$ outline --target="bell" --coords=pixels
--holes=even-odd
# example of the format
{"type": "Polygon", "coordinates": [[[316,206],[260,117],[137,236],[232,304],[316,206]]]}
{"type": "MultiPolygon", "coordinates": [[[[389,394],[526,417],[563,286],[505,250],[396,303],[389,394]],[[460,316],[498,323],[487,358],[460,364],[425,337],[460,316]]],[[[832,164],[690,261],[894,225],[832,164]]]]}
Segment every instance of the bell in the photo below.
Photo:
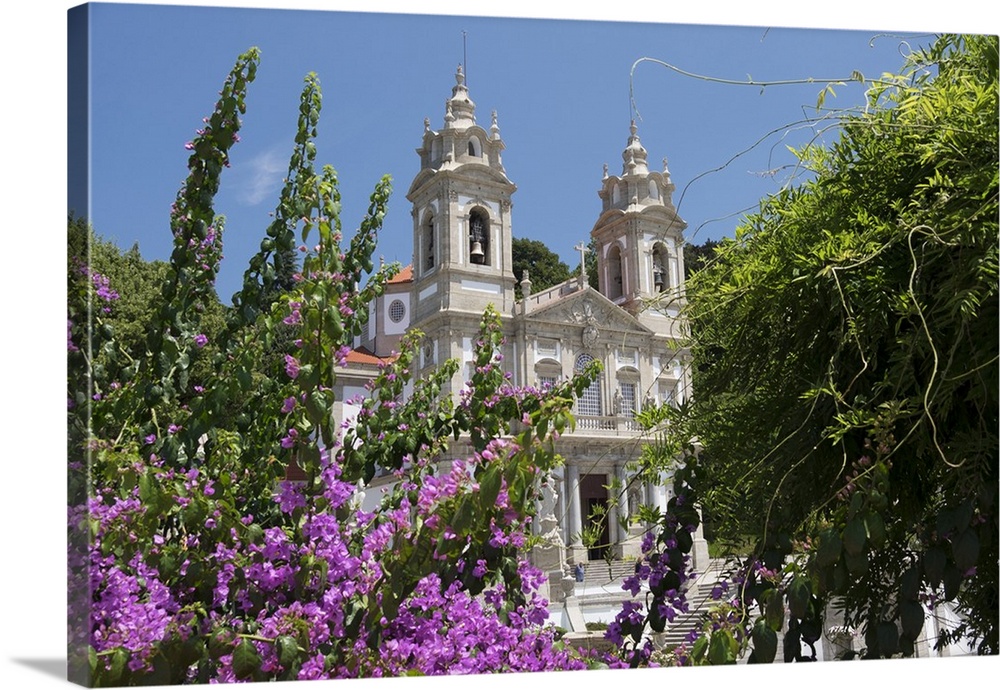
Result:
{"type": "Polygon", "coordinates": [[[483,264],[485,260],[485,255],[483,251],[481,241],[473,241],[470,253],[470,259],[472,263],[479,264],[483,264]]]}
{"type": "Polygon", "coordinates": [[[659,270],[654,273],[654,286],[657,291],[663,291],[664,283],[662,274],[659,270]]]}

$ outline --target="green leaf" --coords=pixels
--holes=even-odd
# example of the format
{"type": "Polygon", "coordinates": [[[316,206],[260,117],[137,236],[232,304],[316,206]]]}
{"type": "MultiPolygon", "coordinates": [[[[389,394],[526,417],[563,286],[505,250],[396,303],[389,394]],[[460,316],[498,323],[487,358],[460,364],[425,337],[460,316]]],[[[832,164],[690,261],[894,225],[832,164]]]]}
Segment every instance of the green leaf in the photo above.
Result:
{"type": "Polygon", "coordinates": [[[980,547],[979,540],[975,532],[971,529],[967,528],[953,541],[952,548],[954,561],[957,567],[963,571],[967,571],[977,564],[979,559],[980,547]]]}
{"type": "Polygon", "coordinates": [[[754,625],[752,632],[752,639],[755,657],[757,662],[762,663],[771,663],[775,659],[777,648],[777,634],[768,624],[763,618],[759,618],[754,625]]]}
{"type": "Polygon", "coordinates": [[[785,615],[784,601],[777,590],[770,590],[765,609],[765,616],[767,624],[773,631],[780,631],[784,625],[785,615]]]}
{"type": "Polygon", "coordinates": [[[923,608],[917,601],[902,601],[899,606],[900,622],[903,634],[911,640],[916,640],[924,624],[924,613],[923,608]]]}
{"type": "Polygon", "coordinates": [[[117,648],[112,655],[110,669],[108,670],[107,679],[109,684],[114,685],[121,684],[121,677],[129,657],[125,649],[117,648]]]}
{"type": "Polygon", "coordinates": [[[139,494],[140,500],[146,504],[150,504],[156,496],[156,488],[154,483],[148,473],[144,473],[138,478],[139,494]]]}
{"type": "Polygon", "coordinates": [[[287,635],[278,637],[276,644],[279,663],[284,667],[291,666],[298,657],[298,647],[295,638],[287,635]]]}
{"type": "Polygon", "coordinates": [[[839,533],[835,530],[831,528],[823,531],[820,536],[818,549],[816,553],[817,564],[822,568],[828,567],[835,564],[839,560],[842,544],[839,533]]]}
{"type": "Polygon", "coordinates": [[[208,651],[213,658],[217,658],[231,652],[232,633],[228,630],[223,628],[216,631],[210,636],[208,646],[208,651]]]}
{"type": "Polygon", "coordinates": [[[709,638],[703,634],[693,643],[691,655],[696,662],[699,662],[703,660],[709,645],[709,638]]]}
{"type": "Polygon", "coordinates": [[[808,580],[802,574],[794,577],[787,590],[787,595],[790,615],[796,618],[801,619],[806,617],[812,592],[808,580]]]}
{"type": "Polygon", "coordinates": [[[712,633],[708,654],[708,660],[711,665],[719,665],[732,664],[736,662],[736,651],[738,648],[738,644],[730,631],[726,629],[720,629],[712,633]]]}
{"type": "Polygon", "coordinates": [[[845,528],[843,538],[844,548],[847,554],[856,556],[860,554],[864,551],[867,535],[864,522],[861,518],[856,516],[850,520],[845,528]]]}
{"type": "Polygon", "coordinates": [[[936,588],[942,581],[947,561],[947,557],[944,551],[937,547],[932,547],[925,552],[923,560],[924,569],[928,582],[932,588],[936,588]]]}
{"type": "Polygon", "coordinates": [[[494,506],[501,487],[501,467],[497,464],[491,464],[485,471],[479,481],[480,489],[481,502],[484,508],[488,508],[494,506]]]}
{"type": "Polygon", "coordinates": [[[663,602],[662,597],[655,597],[649,607],[649,612],[648,621],[651,629],[655,632],[659,633],[664,631],[666,623],[666,618],[660,613],[660,606],[663,602]]]}
{"type": "Polygon", "coordinates": [[[259,654],[254,644],[250,640],[242,639],[236,647],[233,653],[233,669],[235,676],[239,679],[244,680],[250,678],[260,669],[261,659],[259,654]]]}
{"type": "Polygon", "coordinates": [[[862,576],[868,572],[869,564],[867,552],[863,551],[861,553],[855,554],[845,551],[844,560],[849,573],[856,576],[862,576]]]}
{"type": "Polygon", "coordinates": [[[945,570],[943,579],[944,585],[944,595],[946,600],[950,601],[954,600],[960,590],[963,579],[963,572],[953,565],[949,565],[945,570]]]}
{"type": "Polygon", "coordinates": [[[877,637],[879,651],[883,656],[888,657],[898,652],[899,635],[895,623],[884,621],[878,624],[876,633],[877,637]]]}
{"type": "Polygon", "coordinates": [[[865,524],[867,528],[869,542],[874,549],[878,549],[885,545],[887,536],[885,524],[882,517],[879,513],[872,512],[867,515],[865,519],[865,524]]]}
{"type": "Polygon", "coordinates": [[[917,601],[919,594],[921,581],[918,567],[914,565],[904,571],[900,579],[900,594],[901,600],[908,601],[917,601]]]}

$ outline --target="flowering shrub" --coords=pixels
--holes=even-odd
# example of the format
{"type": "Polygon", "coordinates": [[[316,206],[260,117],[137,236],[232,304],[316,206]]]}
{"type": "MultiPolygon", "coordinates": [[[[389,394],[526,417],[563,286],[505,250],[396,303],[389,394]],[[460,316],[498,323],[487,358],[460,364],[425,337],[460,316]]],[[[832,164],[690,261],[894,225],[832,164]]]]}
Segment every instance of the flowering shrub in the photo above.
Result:
{"type": "MultiPolygon", "coordinates": [[[[673,494],[664,512],[644,506],[639,511],[644,522],[655,525],[655,529],[646,532],[641,543],[641,553],[632,575],[623,579],[622,588],[632,594],[633,600],[626,600],[604,635],[619,648],[621,657],[632,667],[659,664],[653,660],[654,645],[649,633],[662,633],[679,615],[688,611],[687,588],[697,575],[691,568],[691,552],[695,533],[700,520],[695,504],[696,496],[693,479],[697,468],[693,455],[688,454],[687,459],[673,474],[673,494]],[[642,592],[643,598],[635,599],[642,592]]],[[[662,466],[668,457],[671,461],[679,455],[681,449],[661,438],[643,448],[640,462],[643,467],[662,466]]],[[[668,406],[646,410],[639,420],[648,430],[664,424],[673,413],[668,406]]]]}
{"type": "Polygon", "coordinates": [[[542,575],[519,556],[532,522],[537,480],[557,463],[552,440],[572,424],[571,405],[595,372],[546,390],[513,387],[501,368],[499,315],[487,311],[476,345],[474,374],[457,401],[445,392],[458,364],[450,361],[428,377],[413,382],[411,368],[421,334],[408,335],[397,357],[380,370],[352,428],[341,428],[332,415],[336,369],[367,317],[367,306],[399,266],[373,270],[371,257],[390,191],[388,178],[378,183],[366,216],[347,248],[342,243],[336,173],[328,166],[316,173],[314,140],[321,102],[318,80],[309,74],[302,96],[298,132],[283,193],[258,254],[252,259],[216,347],[212,374],[195,385],[187,374],[192,357],[209,343],[199,321],[222,256],[223,224],[211,207],[230,148],[237,141],[247,85],[254,80],[259,56],[254,48],[241,56],[223,88],[214,112],[190,144],[189,175],[170,214],[175,246],[157,315],[149,326],[144,355],[126,355],[102,321],[102,307],[112,307],[117,293],[102,277],[71,271],[67,341],[70,369],[69,643],[70,678],[92,686],[584,668],[594,660],[562,646],[547,621],[547,602],[538,595],[542,575]],[[278,376],[261,376],[257,361],[282,328],[296,333],[278,376]],[[312,241],[290,291],[275,291],[276,256],[312,241]],[[360,492],[381,472],[392,479],[374,512],[363,511],[360,492]],[[306,475],[301,482],[284,481],[285,468],[293,461],[306,475]]]}

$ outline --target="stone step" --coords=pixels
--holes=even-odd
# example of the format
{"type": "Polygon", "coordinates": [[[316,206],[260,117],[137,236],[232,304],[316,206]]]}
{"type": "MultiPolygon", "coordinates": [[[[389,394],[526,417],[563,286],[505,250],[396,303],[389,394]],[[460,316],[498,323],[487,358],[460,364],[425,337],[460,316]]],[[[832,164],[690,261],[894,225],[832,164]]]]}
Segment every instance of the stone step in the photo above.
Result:
{"type": "Polygon", "coordinates": [[[713,559],[705,572],[699,575],[688,597],[689,611],[675,619],[669,626],[661,638],[663,648],[670,649],[686,642],[689,634],[693,629],[699,629],[707,618],[709,610],[715,602],[712,596],[713,591],[725,574],[725,562],[721,559],[713,559]]]}
{"type": "Polygon", "coordinates": [[[584,563],[584,583],[592,585],[602,585],[620,581],[635,572],[635,561],[631,560],[623,561],[612,561],[610,565],[604,561],[595,561],[584,563]]]}

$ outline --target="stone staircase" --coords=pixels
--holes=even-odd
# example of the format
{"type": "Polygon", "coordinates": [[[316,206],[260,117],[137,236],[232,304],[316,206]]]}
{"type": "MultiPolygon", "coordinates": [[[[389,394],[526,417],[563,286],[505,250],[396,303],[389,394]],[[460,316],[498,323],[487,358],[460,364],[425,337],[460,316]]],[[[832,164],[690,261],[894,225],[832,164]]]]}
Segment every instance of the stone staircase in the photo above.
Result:
{"type": "MultiPolygon", "coordinates": [[[[669,650],[685,642],[692,629],[700,628],[707,616],[709,609],[716,602],[712,597],[712,591],[725,574],[726,564],[725,559],[711,559],[706,569],[698,575],[690,587],[688,595],[689,611],[676,618],[664,632],[655,636],[655,642],[658,648],[669,650]]],[[[590,593],[573,606],[578,606],[585,601],[591,605],[612,603],[631,598],[628,593],[620,589],[622,580],[633,573],[635,569],[635,560],[617,560],[609,564],[604,561],[592,561],[584,564],[584,586],[592,588],[600,587],[606,589],[604,593],[590,593]]]]}
{"type": "Polygon", "coordinates": [[[699,575],[689,590],[688,595],[689,612],[679,616],[667,628],[658,641],[663,649],[672,649],[687,641],[687,637],[691,630],[700,627],[707,617],[710,607],[715,603],[712,597],[712,591],[725,574],[725,559],[711,559],[705,571],[699,575]]]}
{"type": "Polygon", "coordinates": [[[610,565],[604,561],[592,561],[584,564],[584,584],[603,586],[618,582],[635,572],[635,560],[614,560],[610,565]]]}

